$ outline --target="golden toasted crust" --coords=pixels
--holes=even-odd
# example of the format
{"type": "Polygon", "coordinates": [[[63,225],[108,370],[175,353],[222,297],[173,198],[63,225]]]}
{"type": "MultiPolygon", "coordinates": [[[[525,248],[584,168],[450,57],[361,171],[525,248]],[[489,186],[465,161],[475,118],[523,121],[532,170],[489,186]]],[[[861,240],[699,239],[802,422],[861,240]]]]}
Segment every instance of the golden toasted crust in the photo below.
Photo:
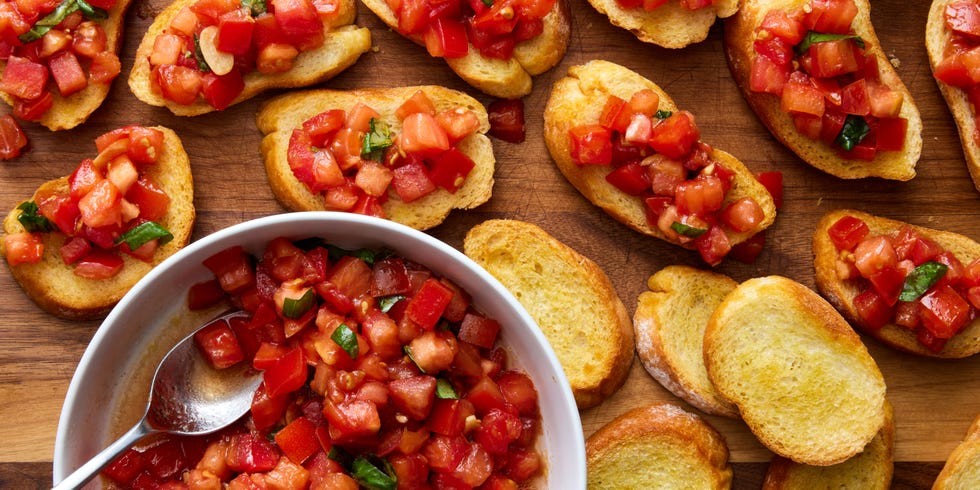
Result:
{"type": "MultiPolygon", "coordinates": [[[[520,98],[530,93],[532,88],[532,76],[540,74],[555,66],[563,57],[566,51],[570,36],[570,16],[567,0],[557,0],[551,10],[543,19],[544,29],[539,36],[516,44],[512,58],[505,60],[485,57],[470,42],[466,56],[455,58],[445,58],[446,63],[461,78],[472,86],[489,95],[500,98],[515,99],[520,98]]],[[[360,0],[386,24],[394,30],[398,31],[398,19],[385,0],[360,0]]],[[[424,46],[422,34],[405,36],[417,44],[424,46]]]]}
{"type": "Polygon", "coordinates": [[[728,463],[729,453],[724,437],[700,417],[672,404],[656,404],[631,410],[613,420],[590,436],[586,443],[588,489],[685,489],[698,490],[731,488],[732,470],[728,463]]]}
{"type": "MultiPolygon", "coordinates": [[[[151,262],[144,262],[122,253],[124,265],[120,272],[112,278],[98,280],[86,279],[74,274],[73,269],[62,262],[59,250],[66,236],[57,232],[43,234],[44,251],[41,262],[10,267],[13,276],[29,296],[41,307],[52,314],[69,319],[88,319],[100,317],[108,312],[132,286],[155,266],[182,248],[189,242],[196,214],[193,202],[193,181],[189,159],[176,133],[165,127],[154,127],[165,134],[163,150],[156,163],[148,167],[147,172],[170,197],[169,209],[158,222],[173,234],[173,239],[158,249],[151,262]]],[[[24,228],[16,218],[21,212],[15,208],[4,219],[5,234],[23,232],[24,228]]],[[[55,190],[68,192],[68,176],[44,183],[31,199],[43,191],[55,190]]]]}
{"type": "Polygon", "coordinates": [[[828,302],[807,287],[784,277],[770,276],[747,280],[726,296],[710,318],[704,337],[704,358],[709,377],[719,393],[738,407],[741,416],[755,436],[774,453],[801,463],[822,466],[840,463],[860,452],[884,424],[885,384],[880,371],[858,336],[828,302]]]}
{"type": "MultiPolygon", "coordinates": [[[[356,5],[354,0],[339,0],[339,14],[324,26],[325,39],[322,45],[315,49],[303,52],[295,59],[292,69],[283,73],[269,75],[254,71],[245,75],[245,89],[231,104],[237,104],[269,89],[278,88],[294,88],[312,85],[332,78],[356,62],[361,55],[371,48],[371,38],[369,30],[352,24],[356,15],[356,5]]],[[[128,80],[131,91],[140,100],[150,105],[165,107],[175,115],[184,116],[193,116],[215,111],[213,107],[201,98],[191,105],[181,105],[168,100],[152,87],[149,59],[156,37],[166,29],[173,18],[184,7],[197,0],[177,0],[156,16],[136,51],[135,61],[128,80]]]]}
{"type": "MultiPolygon", "coordinates": [[[[659,95],[661,110],[678,110],[673,101],[659,86],[627,68],[607,61],[594,60],[585,64],[570,67],[568,75],[555,83],[544,111],[545,140],[552,158],[560,170],[575,188],[594,204],[625,225],[639,232],[691,249],[697,248],[691,241],[683,243],[668,237],[658,228],[649,224],[646,215],[646,209],[641,199],[622,192],[604,178],[614,169],[610,166],[592,165],[577,165],[571,159],[569,129],[584,124],[596,124],[606,101],[611,94],[627,100],[640,89],[651,89],[659,95]]],[[[768,227],[775,218],[776,211],[771,195],[755,178],[751,171],[732,155],[714,148],[710,156],[735,173],[732,189],[725,196],[725,205],[743,197],[752,197],[762,208],[766,216],[756,229],[738,233],[726,230],[729,240],[733,245],[744,241],[768,227]]]]}
{"type": "Polygon", "coordinates": [[[921,227],[853,210],[842,209],[829,212],[818,221],[813,238],[814,265],[816,285],[821,294],[844,315],[850,323],[869,335],[896,349],[925,356],[943,358],[964,358],[980,352],[980,319],[976,319],[946,343],[945,347],[938,353],[931,351],[918,342],[913,330],[890,324],[878,329],[872,329],[862,322],[853,303],[853,299],[860,291],[860,283],[856,281],[842,281],[837,277],[835,265],[839,253],[829,237],[828,230],[839,219],[848,215],[862,219],[868,224],[871,234],[896,234],[902,226],[910,226],[919,234],[934,241],[954,254],[965,266],[980,257],[980,244],[963,235],[921,227]]]}
{"type": "Polygon", "coordinates": [[[759,118],[775,137],[807,163],[820,170],[843,179],[874,177],[904,181],[915,177],[915,166],[921,154],[922,142],[922,122],[914,100],[883,52],[870,20],[870,6],[868,0],[854,0],[859,12],[852,23],[853,30],[864,40],[867,52],[877,56],[880,80],[887,86],[902,93],[904,100],[900,115],[908,120],[904,151],[879,152],[872,161],[842,159],[837,151],[825,143],[808,138],[797,131],[789,114],[781,110],[779,97],[769,94],[750,91],[751,62],[756,56],[753,46],[755,30],[769,10],[776,9],[794,10],[803,6],[807,0],[744,0],[739,12],[725,21],[725,49],[730,69],[744,96],[759,118]]]}
{"type": "Polygon", "coordinates": [[[678,2],[669,2],[653,10],[646,10],[641,7],[628,9],[624,8],[615,0],[589,0],[590,4],[598,11],[608,16],[612,24],[630,31],[640,40],[667,48],[681,48],[703,41],[717,18],[725,18],[734,14],[739,9],[739,0],[720,0],[707,7],[693,11],[682,8],[678,2]]]}
{"type": "MultiPolygon", "coordinates": [[[[943,96],[956,123],[967,166],[975,187],[980,191],[980,146],[977,141],[978,130],[973,110],[969,101],[966,90],[943,83],[937,79],[936,82],[943,96]]],[[[950,31],[946,28],[943,12],[947,4],[954,0],[934,0],[931,5],[927,21],[925,33],[925,41],[931,68],[933,72],[944,57],[945,50],[952,36],[950,31]]]]}
{"type": "Polygon", "coordinates": [[[963,441],[953,450],[940,473],[937,477],[932,488],[934,490],[965,490],[975,488],[980,479],[980,416],[971,425],[963,441]]]}
{"type": "Polygon", "coordinates": [[[628,313],[607,276],[597,264],[557,240],[535,225],[515,220],[490,220],[471,228],[464,241],[465,254],[482,266],[501,282],[530,313],[550,343],[564,369],[579,409],[585,409],[597,405],[625,382],[634,355],[633,330],[628,313]]]}
{"type": "Polygon", "coordinates": [[[738,417],[737,408],[717,393],[709,378],[704,364],[703,353],[704,332],[711,314],[729,292],[735,289],[738,283],[725,275],[684,266],[668,266],[648,278],[648,291],[640,294],[633,319],[637,354],[648,373],[671,392],[706,413],[734,418],[738,417]]]}
{"type": "Polygon", "coordinates": [[[269,100],[261,106],[257,114],[256,123],[264,135],[260,146],[271,187],[278,200],[291,211],[325,210],[322,196],[311,193],[306,185],[297,180],[287,161],[287,150],[291,133],[310,117],[330,109],[350,109],[356,102],[363,102],[380,113],[394,135],[400,131],[401,123],[395,115],[395,110],[418,90],[424,91],[439,111],[456,107],[462,107],[472,110],[481,122],[477,132],[460,141],[457,146],[476,163],[460,189],[453,193],[441,188],[428,195],[409,203],[402,202],[393,192],[383,206],[387,218],[420,230],[429,229],[443,222],[452,209],[471,209],[487,201],[492,192],[495,161],[491,142],[485,134],[489,128],[488,116],[484,107],[476,100],[464,93],[438,86],[417,86],[385,89],[365,89],[348,91],[314,90],[289,93],[269,100]]]}
{"type": "MultiPolygon", "coordinates": [[[[93,83],[88,84],[84,89],[64,98],[56,89],[51,91],[53,97],[52,106],[40,119],[39,123],[53,131],[69,129],[73,128],[84,122],[101,104],[105,99],[111,87],[111,83],[93,83]]],[[[125,14],[132,0],[117,0],[114,6],[109,10],[107,19],[101,23],[107,38],[106,49],[118,55],[122,43],[125,14]]],[[[13,107],[16,99],[4,92],[0,92],[0,98],[13,107]]],[[[5,68],[6,62],[0,60],[0,73],[5,68]]]]}

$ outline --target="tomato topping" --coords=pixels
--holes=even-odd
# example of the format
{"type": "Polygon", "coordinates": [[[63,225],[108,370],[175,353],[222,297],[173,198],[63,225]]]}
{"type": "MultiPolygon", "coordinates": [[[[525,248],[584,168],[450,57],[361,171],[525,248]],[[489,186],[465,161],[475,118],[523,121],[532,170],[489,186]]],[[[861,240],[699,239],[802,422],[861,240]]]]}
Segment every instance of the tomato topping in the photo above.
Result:
{"type": "Polygon", "coordinates": [[[244,359],[244,354],[235,334],[230,327],[227,320],[219,319],[201,329],[194,334],[195,341],[215,369],[224,369],[236,365],[244,359]]]}
{"type": "Polygon", "coordinates": [[[20,126],[13,117],[8,114],[5,114],[0,117],[0,159],[5,160],[9,160],[18,157],[21,153],[22,149],[27,145],[28,141],[26,136],[20,126]]]}
{"type": "Polygon", "coordinates": [[[504,141],[512,143],[522,143],[525,139],[524,105],[522,99],[501,99],[493,102],[488,106],[488,113],[490,124],[489,134],[504,141]]]}

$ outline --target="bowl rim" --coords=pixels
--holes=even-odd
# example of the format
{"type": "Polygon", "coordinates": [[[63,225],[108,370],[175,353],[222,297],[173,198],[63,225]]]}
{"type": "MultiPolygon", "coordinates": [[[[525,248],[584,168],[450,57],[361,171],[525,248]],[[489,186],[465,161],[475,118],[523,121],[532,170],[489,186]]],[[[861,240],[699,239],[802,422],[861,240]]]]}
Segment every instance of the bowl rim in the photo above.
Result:
{"type": "MultiPolygon", "coordinates": [[[[577,450],[562,447],[563,454],[568,453],[573,459],[562,463],[562,472],[575,471],[571,481],[580,481],[584,490],[586,479],[585,445],[580,416],[566,376],[550,344],[535,321],[515,297],[492,275],[460,251],[439,239],[424,232],[390,220],[348,213],[324,211],[310,211],[275,214],[248,220],[223,228],[192,242],[157,265],[130,289],[104,319],[92,337],[77,365],[66,392],[57,427],[53,457],[52,480],[57,483],[73,471],[66,459],[66,444],[76,408],[84,398],[83,386],[92,369],[96,357],[118,328],[112,326],[121,323],[120,317],[135,307],[146,293],[147,286],[159,280],[169,272],[172,266],[207,249],[237,238],[241,241],[251,231],[280,227],[309,230],[309,236],[329,235],[322,225],[342,223],[347,226],[364,226],[378,228],[387,233],[409,239],[409,245],[429,247],[436,253],[448,256],[465,269],[465,273],[476,275],[480,281],[493,285],[494,294],[498,295],[523,323],[534,328],[527,329],[535,344],[543,347],[543,354],[552,370],[547,374],[554,382],[563,402],[557,405],[559,415],[573,423],[575,431],[556,426],[552,429],[568,439],[562,444],[573,444],[577,450]]],[[[550,481],[554,474],[554,467],[547,471],[550,481]]],[[[390,246],[399,250],[405,247],[399,244],[390,246]]],[[[442,267],[424,264],[435,269],[442,267]]],[[[297,237],[304,233],[291,233],[297,237]]]]}

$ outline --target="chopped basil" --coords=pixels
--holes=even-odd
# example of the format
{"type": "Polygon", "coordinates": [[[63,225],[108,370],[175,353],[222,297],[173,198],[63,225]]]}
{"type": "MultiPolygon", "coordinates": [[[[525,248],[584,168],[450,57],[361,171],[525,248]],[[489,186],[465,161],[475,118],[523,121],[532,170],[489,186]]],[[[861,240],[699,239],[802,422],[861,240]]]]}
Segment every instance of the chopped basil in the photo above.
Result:
{"type": "Polygon", "coordinates": [[[403,345],[403,351],[412,361],[419,369],[422,374],[426,374],[426,371],[418,363],[415,359],[409,345],[403,345]]]}
{"type": "Polygon", "coordinates": [[[333,445],[327,455],[328,458],[337,462],[345,469],[349,471],[353,461],[352,455],[338,445],[333,445]]]}
{"type": "Polygon", "coordinates": [[[860,116],[852,115],[848,115],[840,132],[834,141],[845,150],[851,150],[867,136],[870,132],[870,127],[864,119],[860,116]]]}
{"type": "Polygon", "coordinates": [[[664,110],[657,110],[655,114],[653,115],[658,119],[663,120],[668,118],[672,116],[672,111],[664,110]]]}
{"type": "Polygon", "coordinates": [[[330,338],[345,351],[349,354],[352,359],[356,359],[359,353],[359,347],[356,335],[346,324],[341,324],[336,328],[330,338]]]}
{"type": "Polygon", "coordinates": [[[314,306],[315,300],[315,296],[312,288],[309,288],[299,299],[285,298],[283,302],[283,314],[286,318],[297,319],[304,315],[314,306]]]}
{"type": "Polygon", "coordinates": [[[364,137],[362,142],[361,155],[372,160],[380,161],[384,155],[384,151],[392,145],[392,141],[389,129],[386,123],[371,117],[369,123],[370,131],[364,137]]]}
{"type": "Polygon", "coordinates": [[[108,13],[103,9],[95,7],[83,0],[76,0],[78,8],[87,19],[95,21],[101,21],[108,18],[108,13]]]}
{"type": "Polygon", "coordinates": [[[493,0],[482,0],[482,2],[486,7],[491,8],[493,5],[493,0]]]}
{"type": "Polygon", "coordinates": [[[252,17],[257,17],[262,14],[267,12],[267,6],[265,0],[241,0],[241,4],[243,8],[247,9],[252,17]]]}
{"type": "Polygon", "coordinates": [[[806,52],[812,44],[817,43],[831,41],[850,39],[861,49],[865,49],[865,44],[863,40],[860,36],[851,34],[831,34],[809,31],[799,45],[796,46],[797,52],[802,54],[806,52]]]}
{"type": "Polygon", "coordinates": [[[199,36],[195,33],[193,36],[194,44],[194,57],[196,61],[198,66],[198,70],[206,73],[211,71],[210,67],[205,59],[201,49],[199,36]]]}
{"type": "Polygon", "coordinates": [[[905,279],[902,290],[899,297],[900,301],[910,302],[918,299],[944,276],[948,270],[948,266],[934,261],[928,261],[916,267],[905,279]]]}
{"type": "Polygon", "coordinates": [[[705,228],[696,228],[679,222],[675,222],[670,225],[672,230],[684,236],[692,238],[696,238],[702,235],[709,230],[705,228]]]}
{"type": "Polygon", "coordinates": [[[378,298],[378,304],[379,308],[382,312],[386,313],[397,303],[403,299],[405,299],[405,295],[394,295],[378,298]]]}
{"type": "Polygon", "coordinates": [[[30,30],[17,37],[22,43],[28,43],[39,39],[45,35],[51,29],[59,24],[69,15],[77,11],[81,10],[84,16],[91,20],[105,20],[108,16],[106,11],[100,8],[95,7],[82,0],[65,0],[57,6],[54,10],[44,17],[38,20],[30,30]]]}
{"type": "Polygon", "coordinates": [[[155,222],[147,221],[136,226],[127,231],[115,240],[116,244],[126,243],[131,250],[135,250],[146,243],[158,238],[160,245],[166,244],[174,238],[172,234],[165,228],[161,225],[155,222]]]}
{"type": "Polygon", "coordinates": [[[392,471],[385,471],[379,468],[363,457],[358,457],[353,461],[351,471],[352,477],[362,486],[374,490],[394,490],[397,486],[397,478],[392,471]]]}
{"type": "Polygon", "coordinates": [[[54,231],[58,228],[53,223],[45,217],[39,214],[39,210],[37,204],[33,201],[25,201],[16,208],[22,212],[16,217],[27,232],[33,233],[40,232],[49,232],[54,231]]]}
{"type": "Polygon", "coordinates": [[[450,381],[444,378],[439,378],[437,381],[435,396],[440,399],[458,399],[459,397],[456,391],[450,382],[450,381]]]}
{"type": "Polygon", "coordinates": [[[342,257],[347,256],[353,256],[359,258],[369,265],[373,265],[376,260],[380,260],[390,255],[390,252],[380,252],[369,249],[348,250],[333,245],[327,244],[326,246],[331,260],[337,260],[342,257]]]}

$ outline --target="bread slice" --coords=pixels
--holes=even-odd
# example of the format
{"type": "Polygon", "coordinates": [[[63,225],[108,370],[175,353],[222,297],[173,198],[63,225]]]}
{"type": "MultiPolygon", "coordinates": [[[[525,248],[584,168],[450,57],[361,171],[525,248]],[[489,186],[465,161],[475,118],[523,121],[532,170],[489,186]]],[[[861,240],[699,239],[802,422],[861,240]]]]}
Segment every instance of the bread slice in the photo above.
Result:
{"type": "Polygon", "coordinates": [[[503,284],[527,310],[539,326],[554,350],[566,374],[578,407],[583,409],[595,406],[614,392],[626,381],[633,358],[633,330],[628,313],[607,276],[597,264],[562,243],[537,226],[529,223],[513,220],[488,220],[472,228],[464,239],[464,252],[503,284]]]}
{"type": "Polygon", "coordinates": [[[636,489],[693,490],[730,489],[732,481],[732,470],[728,463],[729,453],[724,437],[700,417],[675,405],[665,403],[636,408],[621,415],[594,433],[586,442],[587,477],[589,490],[636,489]]]}
{"type": "Polygon", "coordinates": [[[679,2],[669,2],[653,10],[646,10],[642,7],[625,9],[615,0],[589,0],[590,4],[601,13],[607,15],[612,24],[630,31],[641,41],[658,45],[667,48],[679,49],[705,40],[710,29],[718,18],[726,18],[734,14],[739,9],[739,0],[717,0],[709,6],[693,11],[681,7],[679,2]]]}
{"type": "Polygon", "coordinates": [[[755,436],[774,453],[800,463],[822,466],[840,463],[862,451],[884,424],[886,387],[881,373],[859,337],[829,303],[807,287],[781,276],[768,276],[744,281],[726,297],[710,318],[704,338],[704,358],[708,374],[717,391],[737,406],[744,421],[755,436]]]}
{"type": "MultiPolygon", "coordinates": [[[[356,15],[356,0],[338,0],[339,13],[324,25],[325,39],[322,45],[315,49],[303,52],[295,59],[292,69],[286,72],[271,75],[253,71],[244,76],[245,86],[243,91],[231,104],[237,104],[269,89],[305,87],[323,82],[337,75],[357,61],[362,54],[371,48],[370,30],[353,25],[356,15]]],[[[212,106],[201,98],[189,105],[181,105],[164,98],[153,86],[149,56],[152,52],[156,36],[163,32],[183,7],[192,4],[197,0],[176,0],[155,17],[136,51],[135,61],[128,80],[131,91],[139,100],[154,106],[165,107],[177,116],[194,116],[214,111],[212,106]]]]}
{"type": "Polygon", "coordinates": [[[864,40],[866,52],[877,57],[880,80],[893,90],[900,91],[904,98],[900,116],[908,120],[904,151],[879,152],[872,161],[843,159],[834,148],[821,141],[814,140],[800,133],[794,125],[789,114],[781,110],[779,97],[769,94],[750,91],[751,62],[756,56],[753,46],[756,36],[755,29],[771,9],[797,9],[807,4],[807,0],[744,0],[737,14],[725,20],[724,42],[729,67],[744,96],[761,121],[777,139],[808,164],[822,171],[843,179],[874,177],[904,181],[912,179],[915,175],[915,166],[920,156],[922,147],[922,122],[915,102],[882,49],[871,22],[869,0],[853,0],[859,11],[852,23],[852,29],[864,40]]]}
{"type": "Polygon", "coordinates": [[[703,360],[703,345],[704,333],[710,316],[728,293],[735,289],[738,283],[723,274],[678,265],[663,268],[648,279],[649,290],[640,294],[633,319],[637,355],[648,373],[669,391],[706,413],[733,418],[738,418],[737,408],[717,393],[708,376],[703,360]]]}
{"type": "MultiPolygon", "coordinates": [[[[949,85],[937,79],[936,82],[956,123],[967,166],[975,187],[980,192],[980,147],[977,140],[978,129],[975,118],[975,113],[969,101],[967,93],[964,89],[949,85]]],[[[929,58],[931,68],[933,72],[943,59],[952,34],[945,26],[944,9],[953,0],[933,0],[928,15],[925,33],[925,44],[929,58]]]]}
{"type": "MultiPolygon", "coordinates": [[[[857,281],[843,281],[838,278],[835,267],[838,251],[828,236],[828,230],[836,221],[845,216],[854,216],[868,223],[871,235],[896,234],[901,227],[908,225],[900,221],[875,216],[855,210],[841,209],[826,213],[818,222],[813,237],[813,248],[816,285],[821,294],[847,318],[850,323],[863,332],[896,349],[929,357],[950,358],[964,358],[980,352],[980,319],[975,319],[946,343],[943,349],[937,353],[928,349],[918,342],[913,330],[895,325],[886,325],[879,329],[870,328],[860,319],[852,299],[860,292],[861,284],[857,281]]],[[[965,265],[980,257],[980,243],[962,235],[912,225],[913,230],[950,251],[965,265]]]]}
{"type": "MultiPolygon", "coordinates": [[[[446,63],[457,75],[470,85],[491,96],[507,99],[517,99],[529,94],[532,88],[532,77],[541,74],[558,64],[565,55],[570,37],[570,12],[566,0],[556,0],[551,10],[543,19],[543,32],[534,38],[516,44],[512,57],[506,60],[485,57],[470,42],[467,54],[457,58],[445,58],[446,63]]],[[[360,0],[393,30],[398,31],[398,17],[385,0],[360,0]]],[[[421,34],[405,36],[417,44],[424,46],[425,42],[421,34]]]]}
{"type": "MultiPolygon", "coordinates": [[[[83,89],[67,97],[61,96],[57,89],[51,91],[53,100],[51,108],[43,114],[38,122],[45,127],[53,131],[71,129],[86,121],[93,112],[98,109],[107,96],[111,87],[111,83],[97,83],[91,82],[83,89]]],[[[119,55],[122,42],[126,11],[133,0],[116,0],[114,6],[107,11],[108,17],[101,23],[106,35],[106,49],[119,55]]],[[[13,107],[15,98],[0,90],[0,98],[13,107]]],[[[0,62],[0,73],[6,67],[6,58],[0,62]]]]}
{"type": "Polygon", "coordinates": [[[841,489],[886,490],[890,489],[894,470],[894,426],[893,411],[890,403],[886,403],[885,422],[880,431],[861,453],[841,463],[829,466],[813,466],[801,464],[779,456],[774,456],[769,465],[762,488],[764,490],[837,490],[841,489]]]}
{"type": "MultiPolygon", "coordinates": [[[[552,158],[570,183],[590,201],[614,218],[634,230],[693,250],[697,248],[692,241],[682,243],[668,237],[658,228],[648,222],[645,205],[639,197],[630,196],[609,183],[605,177],[614,169],[610,166],[596,165],[577,165],[571,158],[569,131],[578,125],[598,123],[603,108],[610,94],[628,101],[634,93],[642,89],[651,89],[660,96],[660,110],[678,110],[673,100],[655,83],[622,66],[604,60],[594,60],[584,64],[570,67],[567,76],[555,82],[544,112],[545,140],[552,158]]],[[[736,174],[732,189],[726,194],[724,203],[727,204],[743,197],[751,197],[764,209],[765,217],[756,229],[740,232],[725,230],[732,245],[742,242],[771,225],[775,218],[776,212],[771,195],[756,179],[750,170],[735,157],[715,148],[710,155],[736,174]]]]}
{"type": "MultiPolygon", "coordinates": [[[[150,263],[122,254],[124,266],[116,276],[101,280],[86,279],[74,274],[71,268],[64,264],[58,251],[65,240],[65,235],[59,232],[43,233],[44,252],[41,261],[31,264],[22,264],[10,267],[11,273],[27,294],[43,309],[55,315],[69,319],[90,319],[104,316],[134,284],[158,264],[181,249],[189,242],[196,214],[193,202],[193,180],[189,159],[176,133],[168,128],[157,126],[164,134],[163,150],[156,163],[148,167],[147,173],[167,192],[170,202],[167,213],[157,221],[174,236],[170,242],[159,247],[150,263]]],[[[17,219],[20,212],[16,207],[7,216],[3,224],[5,234],[24,232],[24,228],[17,219]]],[[[31,200],[42,191],[53,190],[68,192],[68,175],[42,184],[31,200]]]]}
{"type": "Polygon", "coordinates": [[[980,416],[972,424],[962,442],[954,448],[936,479],[932,488],[934,490],[965,490],[975,488],[980,479],[980,416]]]}
{"type": "Polygon", "coordinates": [[[489,125],[486,109],[476,100],[464,93],[438,86],[417,86],[382,89],[363,89],[348,91],[339,91],[323,89],[294,92],[271,99],[261,106],[256,117],[256,123],[264,135],[260,146],[271,187],[278,200],[287,208],[294,211],[324,210],[323,198],[310,192],[308,187],[297,179],[288,164],[287,151],[291,133],[310,117],[330,109],[349,109],[359,102],[365,103],[380,113],[394,136],[402,125],[395,115],[395,110],[418,90],[423,90],[439,111],[455,107],[463,107],[475,112],[480,122],[479,130],[458,143],[457,147],[471,158],[476,164],[461,187],[453,194],[442,188],[411,203],[405,203],[392,194],[383,206],[387,218],[420,230],[428,229],[442,223],[452,209],[471,209],[484,203],[491,197],[495,164],[491,140],[486,135],[489,125]]]}

